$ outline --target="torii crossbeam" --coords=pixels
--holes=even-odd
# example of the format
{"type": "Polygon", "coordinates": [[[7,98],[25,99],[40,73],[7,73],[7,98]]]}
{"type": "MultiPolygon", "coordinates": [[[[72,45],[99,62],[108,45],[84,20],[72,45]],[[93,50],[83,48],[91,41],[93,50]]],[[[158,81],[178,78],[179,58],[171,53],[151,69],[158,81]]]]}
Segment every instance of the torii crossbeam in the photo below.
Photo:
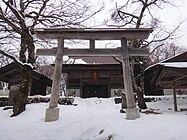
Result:
{"type": "Polygon", "coordinates": [[[132,86],[132,81],[130,71],[129,56],[148,56],[148,49],[137,49],[128,47],[127,40],[140,40],[147,39],[149,35],[153,30],[151,28],[133,29],[129,29],[99,28],[75,29],[57,28],[52,28],[48,29],[35,29],[35,35],[41,39],[58,39],[58,47],[50,49],[37,49],[37,55],[49,55],[56,56],[55,65],[54,76],[50,101],[49,106],[46,111],[45,121],[49,122],[50,121],[54,121],[58,120],[59,116],[58,100],[59,96],[60,79],[62,70],[62,64],[63,60],[62,59],[64,55],[73,56],[122,56],[123,61],[122,63],[123,71],[124,85],[127,103],[126,118],[132,120],[136,119],[140,117],[139,111],[136,107],[132,86]],[[75,39],[88,40],[90,41],[89,45],[89,49],[68,49],[64,47],[64,39],[75,39]],[[121,40],[121,47],[114,49],[96,49],[95,44],[95,40],[121,40]]]}

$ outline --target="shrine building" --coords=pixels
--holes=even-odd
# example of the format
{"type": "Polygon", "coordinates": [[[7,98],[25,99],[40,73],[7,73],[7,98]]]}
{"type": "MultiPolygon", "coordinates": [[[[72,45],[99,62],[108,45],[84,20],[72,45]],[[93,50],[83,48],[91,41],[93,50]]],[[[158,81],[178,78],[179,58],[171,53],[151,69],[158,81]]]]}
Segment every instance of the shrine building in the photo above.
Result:
{"type": "Polygon", "coordinates": [[[62,72],[67,74],[66,86],[67,90],[66,89],[66,94],[70,96],[78,96],[84,98],[93,97],[97,97],[106,98],[108,97],[120,95],[121,92],[124,91],[123,78],[122,69],[122,65],[112,57],[83,57],[83,60],[87,62],[87,64],[63,64],[63,68],[62,72]],[[97,64],[92,64],[95,63],[97,64]]]}

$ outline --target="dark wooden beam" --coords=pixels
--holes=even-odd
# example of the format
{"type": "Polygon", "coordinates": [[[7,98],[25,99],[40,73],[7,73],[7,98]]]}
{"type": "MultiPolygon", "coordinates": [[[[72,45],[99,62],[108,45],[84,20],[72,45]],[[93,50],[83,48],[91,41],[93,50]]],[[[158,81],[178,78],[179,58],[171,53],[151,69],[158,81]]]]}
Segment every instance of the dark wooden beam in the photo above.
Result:
{"type": "Polygon", "coordinates": [[[86,64],[63,64],[63,72],[65,73],[69,72],[68,73],[74,72],[73,73],[78,70],[79,72],[79,70],[84,71],[86,70],[87,71],[97,70],[102,71],[108,69],[112,71],[116,71],[121,70],[121,66],[118,64],[94,64],[96,65],[88,64],[84,65],[86,64]]]}
{"type": "Polygon", "coordinates": [[[174,82],[176,82],[183,79],[187,77],[187,75],[183,75],[185,76],[181,76],[175,79],[174,78],[174,82]]]}
{"type": "Polygon", "coordinates": [[[174,77],[163,77],[163,79],[162,77],[160,81],[162,82],[173,81],[174,77]]]}
{"type": "Polygon", "coordinates": [[[153,30],[154,29],[148,28],[137,29],[133,28],[120,29],[114,28],[93,28],[77,29],[59,28],[50,28],[46,29],[44,28],[42,29],[36,29],[34,32],[38,38],[43,39],[57,39],[60,37],[64,39],[76,39],[95,40],[120,40],[121,38],[134,39],[147,39],[149,35],[153,30]]]}
{"type": "Polygon", "coordinates": [[[177,111],[177,103],[176,90],[175,82],[173,82],[173,87],[172,85],[173,91],[173,97],[174,107],[174,111],[177,111]]]}
{"type": "Polygon", "coordinates": [[[43,48],[45,49],[37,49],[36,51],[36,55],[39,56],[39,55],[44,56],[56,56],[57,51],[57,47],[49,49],[43,48]]]}
{"type": "MultiPolygon", "coordinates": [[[[111,49],[92,49],[94,48],[90,49],[66,49],[68,48],[64,49],[64,55],[71,56],[69,57],[74,56],[122,56],[122,50],[121,48],[111,49]]],[[[138,49],[136,48],[128,48],[129,55],[132,56],[148,56],[149,52],[149,49],[147,48],[138,49]]],[[[37,55],[54,56],[56,55],[57,49],[55,48],[51,48],[53,49],[37,49],[36,54],[37,55]]]]}
{"type": "Polygon", "coordinates": [[[95,49],[95,40],[89,40],[89,48],[91,49],[95,49]]]}
{"type": "MultiPolygon", "coordinates": [[[[162,83],[163,82],[168,82],[166,81],[170,82],[172,81],[176,82],[181,81],[185,78],[187,78],[187,75],[179,76],[181,75],[174,75],[176,76],[169,77],[165,77],[161,78],[162,83]]],[[[184,81],[185,81],[185,80],[184,79],[184,81]]]]}
{"type": "Polygon", "coordinates": [[[187,68],[183,68],[171,67],[165,67],[164,65],[163,70],[164,71],[168,73],[173,73],[175,76],[176,74],[182,76],[185,74],[187,75],[187,68]]]}

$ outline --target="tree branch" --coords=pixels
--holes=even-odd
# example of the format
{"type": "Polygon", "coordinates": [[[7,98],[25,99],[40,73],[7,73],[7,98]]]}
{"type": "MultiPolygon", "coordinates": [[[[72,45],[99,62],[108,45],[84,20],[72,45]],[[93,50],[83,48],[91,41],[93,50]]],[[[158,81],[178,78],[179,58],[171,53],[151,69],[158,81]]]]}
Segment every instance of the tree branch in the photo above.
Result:
{"type": "Polygon", "coordinates": [[[7,18],[3,15],[0,15],[0,19],[4,20],[6,24],[8,24],[11,28],[12,26],[13,30],[20,34],[21,34],[21,30],[20,27],[17,26],[7,18]]]}
{"type": "Polygon", "coordinates": [[[40,15],[41,15],[42,12],[45,8],[47,4],[48,1],[49,3],[49,0],[44,0],[43,3],[43,4],[39,10],[38,14],[37,12],[35,19],[34,17],[34,21],[31,27],[31,32],[33,30],[37,23],[40,15]]]}
{"type": "Polygon", "coordinates": [[[22,14],[16,9],[17,8],[12,5],[14,4],[12,4],[8,1],[3,0],[3,2],[7,5],[8,9],[9,7],[10,9],[14,14],[19,21],[20,22],[20,26],[25,25],[24,18],[22,14]]]}
{"type": "Polygon", "coordinates": [[[1,54],[11,59],[15,62],[19,64],[21,64],[20,61],[19,61],[12,55],[7,53],[2,50],[0,50],[0,54],[1,54]]]}

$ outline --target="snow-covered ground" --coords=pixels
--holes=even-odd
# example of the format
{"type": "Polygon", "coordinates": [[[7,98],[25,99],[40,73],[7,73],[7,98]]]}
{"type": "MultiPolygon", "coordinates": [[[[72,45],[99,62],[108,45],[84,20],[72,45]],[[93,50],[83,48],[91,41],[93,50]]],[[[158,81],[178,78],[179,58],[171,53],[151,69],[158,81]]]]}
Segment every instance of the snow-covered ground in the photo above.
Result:
{"type": "MultiPolygon", "coordinates": [[[[16,117],[11,118],[9,117],[12,113],[12,110],[3,110],[3,107],[0,108],[0,140],[68,140],[135,140],[187,140],[187,111],[179,112],[173,112],[173,106],[172,97],[160,97],[159,101],[147,103],[148,107],[162,114],[149,114],[141,113],[141,118],[134,120],[125,120],[125,113],[120,113],[120,104],[114,104],[114,98],[103,99],[93,98],[84,99],[76,98],[74,103],[78,106],[71,106],[59,105],[60,111],[60,117],[58,121],[54,122],[44,122],[45,109],[49,106],[47,103],[30,104],[26,106],[26,111],[16,117]]],[[[177,98],[179,107],[187,108],[187,96],[181,96],[177,98]]]]}

